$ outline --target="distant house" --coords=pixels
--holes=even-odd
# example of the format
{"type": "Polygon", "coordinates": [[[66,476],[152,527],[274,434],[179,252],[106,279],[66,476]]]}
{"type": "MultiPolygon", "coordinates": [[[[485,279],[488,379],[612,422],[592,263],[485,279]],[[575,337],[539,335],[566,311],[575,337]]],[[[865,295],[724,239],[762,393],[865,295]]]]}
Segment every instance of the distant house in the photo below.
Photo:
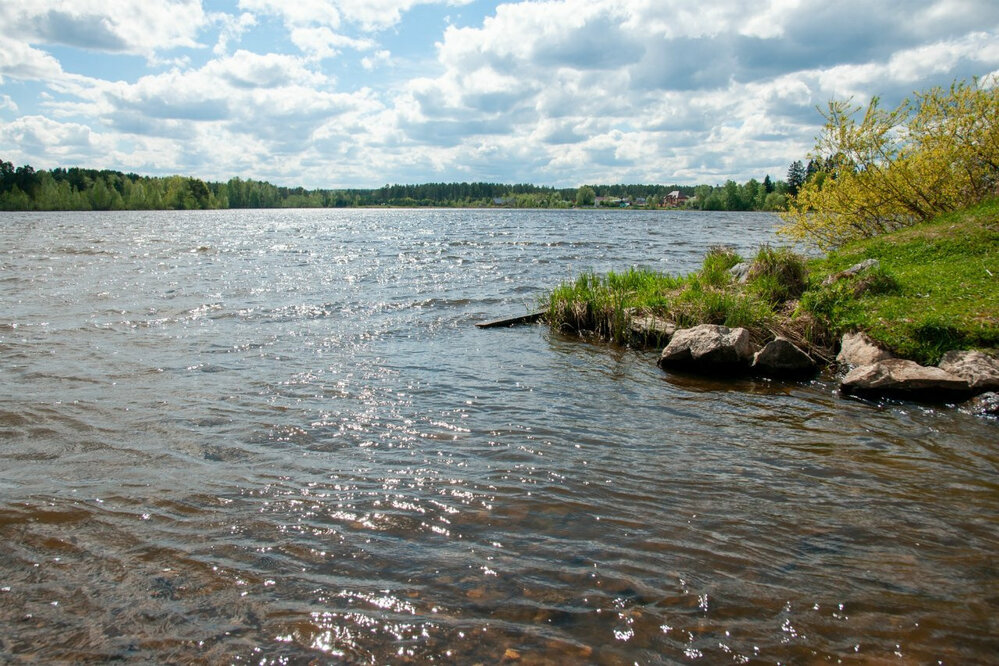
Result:
{"type": "Polygon", "coordinates": [[[667,194],[664,200],[664,205],[673,206],[678,206],[682,205],[688,201],[689,197],[685,195],[678,190],[674,190],[667,194]]]}

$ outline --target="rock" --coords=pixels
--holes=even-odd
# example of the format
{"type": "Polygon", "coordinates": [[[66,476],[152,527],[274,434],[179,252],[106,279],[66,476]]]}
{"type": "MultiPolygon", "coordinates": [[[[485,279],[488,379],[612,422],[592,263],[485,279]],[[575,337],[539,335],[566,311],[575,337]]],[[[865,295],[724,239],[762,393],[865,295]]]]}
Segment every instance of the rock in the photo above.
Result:
{"type": "Polygon", "coordinates": [[[988,392],[980,395],[965,403],[962,407],[964,410],[978,416],[994,417],[999,418],[999,393],[993,392],[988,392]]]}
{"type": "Polygon", "coordinates": [[[971,390],[967,381],[937,367],[925,367],[906,359],[886,359],[871,365],[862,366],[851,370],[842,381],[840,389],[846,394],[852,394],[909,398],[932,402],[945,402],[971,394],[971,390]]]}
{"type": "Polygon", "coordinates": [[[747,283],[752,265],[750,262],[741,262],[729,268],[729,272],[735,282],[742,284],[747,283]]]}
{"type": "Polygon", "coordinates": [[[854,265],[838,273],[833,274],[829,276],[823,281],[822,286],[828,286],[842,279],[855,276],[863,272],[867,271],[880,265],[880,263],[877,259],[871,258],[854,265]]]}
{"type": "Polygon", "coordinates": [[[950,351],[945,354],[940,362],[938,367],[967,381],[971,388],[977,392],[999,390],[999,359],[979,351],[950,351]]]}
{"type": "Polygon", "coordinates": [[[767,375],[778,376],[792,376],[809,374],[817,370],[817,365],[809,355],[784,337],[777,337],[754,355],[752,365],[753,369],[767,375]]]}
{"type": "Polygon", "coordinates": [[[671,322],[655,315],[641,315],[631,317],[629,328],[630,337],[636,344],[659,347],[667,345],[676,331],[676,326],[671,322]]]}
{"type": "Polygon", "coordinates": [[[865,333],[849,333],[844,336],[841,343],[841,349],[836,359],[839,364],[854,367],[859,367],[872,365],[881,361],[893,358],[892,354],[880,348],[865,333]]]}
{"type": "Polygon", "coordinates": [[[722,326],[705,324],[688,329],[682,329],[675,332],[670,342],[663,351],[657,364],[663,369],[673,367],[708,372],[748,369],[755,351],[747,330],[743,328],[732,329],[722,326]]]}

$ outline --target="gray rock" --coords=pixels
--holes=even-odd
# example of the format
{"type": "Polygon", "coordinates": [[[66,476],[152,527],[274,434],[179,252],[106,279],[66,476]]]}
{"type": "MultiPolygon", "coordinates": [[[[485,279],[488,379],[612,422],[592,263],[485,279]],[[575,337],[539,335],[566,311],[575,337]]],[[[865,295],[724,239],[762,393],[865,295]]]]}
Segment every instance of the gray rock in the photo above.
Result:
{"type": "Polygon", "coordinates": [[[735,282],[742,284],[747,283],[752,265],[750,262],[741,262],[729,268],[729,272],[735,282]]]}
{"type": "Polygon", "coordinates": [[[979,351],[950,351],[945,354],[939,364],[940,368],[967,381],[971,388],[977,392],[999,390],[999,359],[979,351]]]}
{"type": "Polygon", "coordinates": [[[664,346],[669,343],[677,329],[674,323],[654,315],[638,315],[632,317],[629,324],[629,332],[632,341],[638,344],[650,346],[664,346]]]}
{"type": "Polygon", "coordinates": [[[817,368],[815,361],[805,352],[784,337],[777,337],[754,355],[752,365],[753,369],[767,375],[782,376],[804,375],[814,372],[817,368]]]}
{"type": "Polygon", "coordinates": [[[880,348],[865,333],[849,333],[844,336],[841,343],[841,349],[836,359],[839,364],[849,366],[853,368],[872,365],[881,361],[893,358],[892,354],[880,348]]]}
{"type": "Polygon", "coordinates": [[[988,392],[980,395],[967,402],[961,407],[966,411],[970,412],[978,416],[999,417],[999,393],[993,392],[988,392]]]}
{"type": "Polygon", "coordinates": [[[844,393],[877,396],[903,397],[935,402],[946,402],[971,393],[968,382],[937,367],[926,367],[906,359],[888,359],[873,364],[856,368],[850,371],[843,380],[840,388],[844,393]]]}
{"type": "Polygon", "coordinates": [[[658,363],[661,368],[682,368],[705,372],[744,370],[749,368],[755,350],[747,330],[742,328],[731,329],[723,326],[705,324],[688,329],[682,329],[675,332],[670,342],[663,351],[658,363]]]}
{"type": "Polygon", "coordinates": [[[880,262],[877,259],[871,258],[858,263],[838,273],[830,275],[823,281],[822,286],[828,286],[842,279],[855,276],[871,269],[879,266],[880,262]]]}

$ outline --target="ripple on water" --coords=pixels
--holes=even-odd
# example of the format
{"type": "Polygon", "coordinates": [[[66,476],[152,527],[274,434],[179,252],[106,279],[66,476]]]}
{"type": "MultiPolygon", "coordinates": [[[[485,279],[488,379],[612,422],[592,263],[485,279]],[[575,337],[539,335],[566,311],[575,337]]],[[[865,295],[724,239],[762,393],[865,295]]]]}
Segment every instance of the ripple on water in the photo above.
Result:
{"type": "Polygon", "coordinates": [[[997,549],[998,462],[991,425],[956,413],[840,401],[828,379],[793,384],[712,381],[659,371],[653,355],[572,341],[538,326],[482,332],[472,322],[531,309],[536,293],[580,271],[643,265],[683,272],[697,266],[706,247],[733,239],[747,247],[769,238],[770,217],[576,211],[217,211],[213,212],[16,216],[0,233],[0,296],[10,309],[0,327],[5,388],[0,397],[0,661],[274,662],[419,663],[808,663],[829,661],[985,663],[998,649],[997,549]]]}

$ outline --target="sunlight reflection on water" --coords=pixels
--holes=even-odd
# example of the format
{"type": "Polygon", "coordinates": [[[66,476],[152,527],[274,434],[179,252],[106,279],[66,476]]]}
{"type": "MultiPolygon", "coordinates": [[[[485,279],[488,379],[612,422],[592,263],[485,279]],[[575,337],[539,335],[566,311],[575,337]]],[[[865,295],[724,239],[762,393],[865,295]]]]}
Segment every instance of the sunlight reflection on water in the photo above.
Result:
{"type": "Polygon", "coordinates": [[[840,400],[830,383],[719,382],[661,373],[650,354],[568,340],[537,326],[481,332],[475,321],[529,310],[546,288],[585,269],[600,271],[643,265],[673,272],[692,270],[710,245],[735,241],[743,252],[772,237],[772,216],[575,211],[232,211],[201,213],[7,215],[0,243],[0,293],[7,308],[0,330],[6,390],[0,396],[0,623],[0,660],[254,662],[337,660],[353,663],[454,662],[617,663],[885,660],[983,662],[999,651],[995,560],[999,482],[994,425],[954,412],[840,400]]]}

